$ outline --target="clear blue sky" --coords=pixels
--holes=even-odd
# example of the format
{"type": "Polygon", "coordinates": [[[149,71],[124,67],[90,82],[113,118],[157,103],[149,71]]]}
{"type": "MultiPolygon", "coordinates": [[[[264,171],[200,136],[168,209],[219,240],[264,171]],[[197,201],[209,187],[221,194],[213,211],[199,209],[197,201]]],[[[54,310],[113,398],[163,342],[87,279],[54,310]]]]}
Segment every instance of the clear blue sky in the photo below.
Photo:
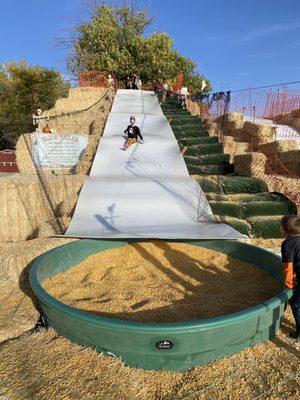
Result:
{"type": "MultiPolygon", "coordinates": [[[[239,89],[245,87],[300,80],[300,0],[254,0],[245,2],[240,0],[215,0],[211,1],[193,0],[146,0],[156,17],[153,31],[167,31],[174,39],[176,48],[182,53],[190,57],[197,63],[199,71],[204,73],[212,82],[215,90],[223,88],[239,89]]],[[[53,48],[55,39],[78,18],[86,18],[86,13],[83,5],[86,0],[0,0],[1,9],[0,20],[0,62],[24,59],[29,63],[52,67],[66,73],[65,60],[68,50],[53,48]]]]}

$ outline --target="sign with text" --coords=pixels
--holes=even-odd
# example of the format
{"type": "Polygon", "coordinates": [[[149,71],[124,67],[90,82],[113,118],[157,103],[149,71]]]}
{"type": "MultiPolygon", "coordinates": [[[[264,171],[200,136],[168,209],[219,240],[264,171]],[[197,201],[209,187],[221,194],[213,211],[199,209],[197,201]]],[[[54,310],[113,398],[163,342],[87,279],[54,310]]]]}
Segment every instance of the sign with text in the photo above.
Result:
{"type": "Polygon", "coordinates": [[[77,134],[44,133],[32,133],[31,137],[33,160],[36,167],[63,168],[71,168],[77,164],[87,145],[88,141],[87,135],[77,134]]]}

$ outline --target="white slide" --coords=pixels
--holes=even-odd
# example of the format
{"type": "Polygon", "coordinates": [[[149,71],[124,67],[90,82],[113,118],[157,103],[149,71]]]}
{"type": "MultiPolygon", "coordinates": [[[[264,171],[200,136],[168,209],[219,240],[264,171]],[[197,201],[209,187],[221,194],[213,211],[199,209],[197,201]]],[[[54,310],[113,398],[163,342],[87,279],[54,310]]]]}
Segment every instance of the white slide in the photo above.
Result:
{"type": "Polygon", "coordinates": [[[226,224],[217,222],[214,218],[209,204],[198,182],[190,177],[176,139],[168,121],[163,114],[156,95],[151,91],[128,90],[118,90],[97,151],[90,174],[81,191],[73,217],[64,236],[86,238],[130,238],[195,239],[238,239],[246,237],[226,224]],[[123,133],[127,126],[131,115],[136,116],[136,123],[140,128],[145,142],[133,145],[126,151],[121,150],[125,139],[123,133]]]}

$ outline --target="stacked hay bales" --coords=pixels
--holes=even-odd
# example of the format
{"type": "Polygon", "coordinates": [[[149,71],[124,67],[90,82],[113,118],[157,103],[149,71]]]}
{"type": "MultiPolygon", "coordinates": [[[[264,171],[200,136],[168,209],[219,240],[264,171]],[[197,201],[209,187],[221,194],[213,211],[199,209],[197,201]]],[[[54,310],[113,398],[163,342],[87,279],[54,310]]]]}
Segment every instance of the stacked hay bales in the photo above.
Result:
{"type": "Polygon", "coordinates": [[[41,179],[38,175],[15,175],[0,178],[0,201],[2,205],[0,211],[1,220],[0,233],[0,242],[11,242],[31,239],[36,237],[59,233],[65,228],[66,220],[63,218],[70,216],[60,212],[62,204],[70,210],[75,206],[78,194],[86,177],[83,175],[63,175],[57,176],[50,174],[44,174],[41,179]]]}
{"type": "MultiPolygon", "coordinates": [[[[103,88],[70,88],[69,98],[58,99],[54,108],[43,113],[39,120],[38,128],[42,130],[43,126],[47,123],[53,132],[68,134],[83,134],[88,136],[88,149],[87,147],[88,156],[82,155],[82,171],[88,171],[87,161],[92,162],[91,153],[94,154],[97,143],[103,132],[107,116],[113,100],[114,92],[103,88]]],[[[32,146],[30,134],[25,134],[19,138],[16,149],[17,162],[21,173],[32,173],[36,171],[32,160],[32,146]]],[[[60,173],[69,173],[70,169],[60,169],[60,173]]],[[[81,160],[78,168],[81,169],[81,160]]]]}
{"type": "Polygon", "coordinates": [[[274,118],[272,119],[278,123],[291,126],[292,127],[299,131],[300,131],[300,109],[296,109],[287,114],[280,114],[273,117],[274,118]]]}
{"type": "Polygon", "coordinates": [[[264,124],[247,121],[245,121],[243,125],[243,131],[247,133],[250,141],[254,144],[254,147],[259,144],[268,143],[274,141],[276,136],[276,128],[271,125],[264,124]]]}
{"type": "Polygon", "coordinates": [[[281,188],[275,191],[288,195],[286,197],[277,193],[271,196],[268,192],[270,179],[269,170],[270,163],[267,156],[261,152],[251,150],[253,148],[274,141],[274,127],[270,125],[254,124],[244,120],[244,115],[236,113],[231,113],[227,116],[218,118],[213,122],[209,118],[205,118],[206,126],[200,120],[194,121],[193,117],[188,115],[175,101],[169,100],[167,104],[162,105],[165,115],[171,119],[171,126],[181,146],[185,149],[184,156],[189,172],[198,180],[207,197],[216,218],[227,223],[242,233],[252,237],[281,237],[279,221],[284,214],[295,213],[294,196],[281,188]],[[218,134],[213,136],[207,131],[213,127],[218,134]],[[243,129],[245,124],[248,132],[243,129]],[[217,129],[212,125],[217,123],[217,129]]]}
{"type": "Polygon", "coordinates": [[[249,153],[241,154],[235,156],[234,158],[235,172],[240,175],[251,176],[259,176],[265,174],[267,157],[264,154],[256,152],[249,153]]]}
{"type": "Polygon", "coordinates": [[[268,159],[268,162],[275,172],[280,175],[295,175],[295,177],[300,176],[300,147],[298,141],[288,141],[278,140],[270,143],[262,144],[258,145],[258,151],[266,155],[268,159]]]}
{"type": "Polygon", "coordinates": [[[25,240],[37,237],[42,237],[57,233],[62,233],[67,227],[78,198],[78,194],[89,170],[111,106],[114,93],[110,90],[94,88],[75,88],[70,90],[69,98],[61,99],[56,102],[55,108],[44,112],[42,117],[47,117],[51,128],[63,133],[82,133],[88,135],[89,141],[85,152],[74,169],[57,168],[53,170],[47,169],[36,170],[32,160],[32,151],[30,134],[22,135],[17,144],[16,155],[21,174],[0,178],[0,199],[2,206],[0,212],[2,223],[0,230],[0,240],[4,242],[25,240]]]}
{"type": "MultiPolygon", "coordinates": [[[[268,184],[270,190],[276,186],[279,192],[290,196],[293,201],[297,201],[298,197],[297,192],[297,180],[292,178],[300,177],[300,152],[299,143],[293,140],[276,140],[276,126],[259,122],[244,120],[243,114],[233,113],[228,113],[227,115],[216,118],[213,122],[207,125],[208,129],[213,126],[212,134],[222,138],[224,149],[230,156],[230,162],[235,163],[235,171],[239,174],[249,176],[255,176],[264,181],[268,184]],[[287,185],[289,180],[292,181],[292,186],[287,185]],[[272,184],[272,180],[280,183],[272,184]],[[275,175],[279,178],[275,180],[275,175]],[[268,175],[272,173],[272,177],[268,175]],[[217,124],[217,127],[212,125],[217,124]]],[[[274,121],[293,125],[293,119],[300,117],[300,110],[295,110],[287,115],[276,116],[274,121]]],[[[299,200],[296,205],[300,207],[299,200]]]]}
{"type": "Polygon", "coordinates": [[[74,88],[70,89],[68,98],[64,98],[57,100],[54,108],[43,112],[38,125],[40,131],[47,122],[52,131],[74,134],[87,134],[85,135],[101,134],[103,127],[103,121],[101,120],[101,116],[111,105],[114,93],[111,89],[85,87],[87,88],[74,88]]]}

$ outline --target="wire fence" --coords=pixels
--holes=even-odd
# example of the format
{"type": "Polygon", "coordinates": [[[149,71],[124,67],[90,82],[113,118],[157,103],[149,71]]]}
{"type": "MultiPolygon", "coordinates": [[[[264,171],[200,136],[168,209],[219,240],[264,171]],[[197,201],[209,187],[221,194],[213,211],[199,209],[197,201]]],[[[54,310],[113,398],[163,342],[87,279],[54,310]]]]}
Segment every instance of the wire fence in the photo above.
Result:
{"type": "Polygon", "coordinates": [[[238,174],[257,177],[266,182],[271,191],[283,193],[296,203],[299,211],[300,202],[300,81],[288,84],[276,85],[268,87],[251,88],[229,92],[223,92],[215,93],[207,97],[200,107],[204,112],[201,116],[205,118],[212,129],[213,134],[217,135],[224,147],[224,151],[230,155],[231,162],[235,164],[235,170],[238,174]],[[203,103],[207,106],[205,110],[203,103]]]}

